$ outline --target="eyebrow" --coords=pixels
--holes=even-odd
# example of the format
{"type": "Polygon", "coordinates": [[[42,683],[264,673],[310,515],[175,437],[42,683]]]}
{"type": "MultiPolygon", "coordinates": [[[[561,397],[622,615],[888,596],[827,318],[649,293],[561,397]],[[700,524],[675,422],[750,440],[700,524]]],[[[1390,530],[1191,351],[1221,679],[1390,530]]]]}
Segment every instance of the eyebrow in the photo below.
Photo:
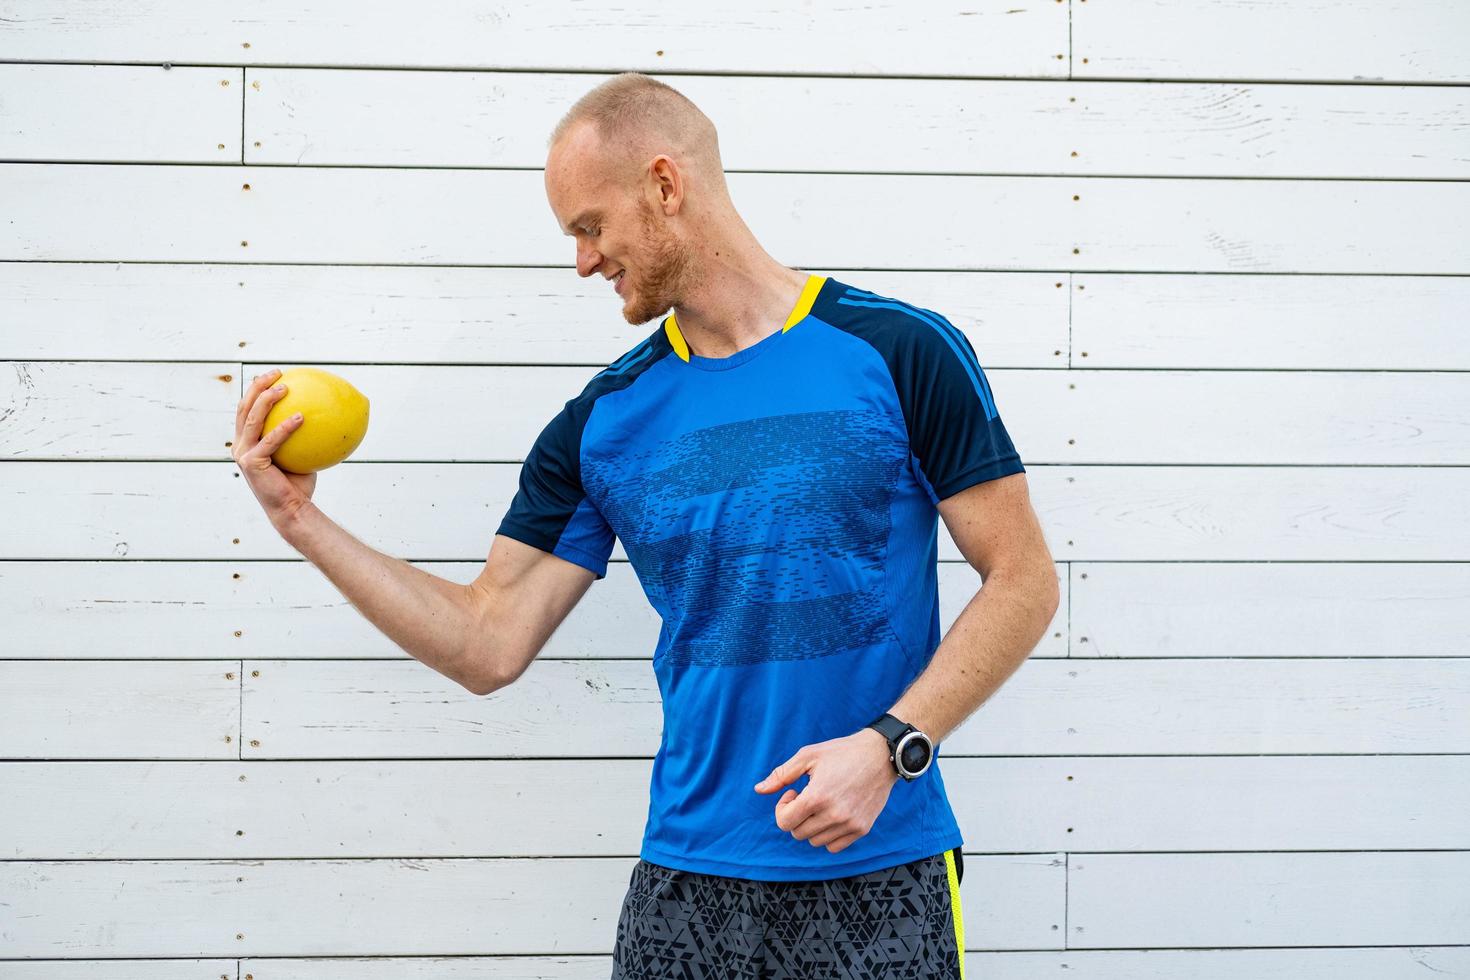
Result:
{"type": "MultiPolygon", "coordinates": [[[[600,210],[596,208],[592,208],[584,211],[572,219],[567,228],[576,228],[584,222],[588,220],[602,219],[602,214],[600,210]]],[[[568,236],[572,236],[572,232],[564,229],[564,234],[568,236]]]]}

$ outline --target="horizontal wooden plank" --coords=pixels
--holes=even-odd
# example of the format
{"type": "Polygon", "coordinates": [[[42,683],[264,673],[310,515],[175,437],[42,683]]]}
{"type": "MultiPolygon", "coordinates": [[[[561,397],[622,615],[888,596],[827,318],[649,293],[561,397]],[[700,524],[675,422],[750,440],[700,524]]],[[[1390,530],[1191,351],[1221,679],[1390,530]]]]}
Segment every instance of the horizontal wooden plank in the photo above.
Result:
{"type": "MultiPolygon", "coordinates": [[[[0,957],[211,956],[574,954],[612,952],[619,912],[636,859],[622,858],[439,859],[182,862],[124,861],[0,862],[0,891],[25,910],[0,933],[0,957]]],[[[1060,948],[1066,885],[1062,855],[967,856],[961,899],[967,949],[1060,948]]]]}
{"type": "MultiPolygon", "coordinates": [[[[1373,978],[1377,980],[1419,980],[1426,969],[1453,976],[1470,975],[1470,946],[1418,946],[1397,948],[1349,947],[1314,949],[1099,950],[972,952],[966,958],[968,974],[988,980],[1052,980],[1060,974],[1074,980],[1224,980],[1340,980],[1344,977],[1373,978]]],[[[348,974],[312,972],[299,980],[333,980],[348,974]]],[[[377,980],[379,974],[372,973],[361,980],[377,980]]]]}
{"type": "Polygon", "coordinates": [[[1470,931],[1470,897],[1464,885],[1470,873],[1470,851],[1444,852],[1209,854],[1069,854],[1067,943],[1069,948],[1244,946],[1421,945],[1461,942],[1470,931]]]}
{"type": "Polygon", "coordinates": [[[1470,805],[1470,758],[1464,755],[1400,756],[1284,756],[995,760],[953,759],[947,762],[946,785],[977,840],[994,841],[998,835],[983,829],[992,822],[1015,834],[1009,841],[1067,839],[1072,851],[1212,851],[1466,849],[1470,829],[1463,817],[1470,805]],[[1003,772],[1043,763],[1037,779],[1048,777],[1064,799],[1042,810],[1038,794],[1018,795],[1043,829],[1027,830],[1000,816],[1001,801],[988,798],[987,786],[1013,784],[1021,775],[1001,779],[1003,772]],[[960,779],[951,781],[948,770],[957,770],[960,779]],[[980,770],[989,760],[1000,768],[980,770]]]}
{"type": "MultiPolygon", "coordinates": [[[[1154,178],[735,173],[727,181],[738,211],[769,252],[785,263],[806,267],[966,269],[1039,268],[1118,271],[1466,274],[1470,269],[1470,182],[1154,178]],[[914,207],[913,201],[945,201],[945,207],[914,207]]],[[[8,164],[0,188],[0,210],[11,218],[0,238],[0,260],[211,261],[431,264],[572,264],[575,244],[560,231],[547,205],[540,171],[61,164],[8,164]],[[464,201],[474,201],[483,220],[463,221],[464,201]]]]}
{"type": "MultiPolygon", "coordinates": [[[[234,360],[242,357],[274,365],[317,362],[581,364],[594,367],[610,363],[657,327],[623,322],[600,276],[582,280],[568,269],[0,262],[0,320],[22,326],[0,335],[0,357],[9,359],[234,360]]],[[[1470,306],[1470,278],[1426,276],[1299,276],[1070,273],[902,272],[818,269],[812,271],[941,312],[986,352],[986,367],[1161,368],[1470,369],[1470,346],[1459,343],[1462,310],[1470,306]]]]}
{"type": "MultiPolygon", "coordinates": [[[[0,262],[0,318],[26,327],[0,336],[0,358],[23,359],[250,359],[271,362],[500,363],[608,365],[659,326],[626,324],[602,277],[580,278],[571,269],[124,264],[0,262]]],[[[859,272],[852,283],[846,270],[812,270],[940,312],[987,350],[992,365],[1042,367],[1067,363],[1067,276],[1032,273],[859,272]]],[[[1373,279],[1404,304],[1415,301],[1397,285],[1406,278],[1373,279]]],[[[1453,296],[1431,296],[1418,304],[1421,321],[1453,296]]],[[[1426,287],[1455,280],[1425,277],[1426,287]]],[[[1141,285],[1158,277],[1136,277],[1141,285]]]]}
{"type": "Polygon", "coordinates": [[[222,759],[239,757],[240,685],[238,664],[194,661],[44,661],[0,660],[0,759],[104,758],[109,759],[174,758],[222,759]]]}
{"type": "MultiPolygon", "coordinates": [[[[988,371],[1009,429],[1028,462],[1175,463],[1470,464],[1460,414],[1443,406],[1470,405],[1470,375],[1459,372],[1426,373],[1027,371],[988,371]]],[[[0,402],[10,423],[0,435],[0,457],[12,459],[228,459],[239,391],[270,364],[15,362],[0,377],[0,402]]],[[[370,435],[352,455],[358,461],[483,461],[520,458],[548,419],[597,372],[590,368],[355,365],[317,365],[347,378],[366,394],[373,404],[370,435]],[[469,443],[459,428],[434,424],[436,418],[470,418],[490,414],[502,422],[469,443]]]]}
{"type": "MultiPolygon", "coordinates": [[[[1461,154],[1455,119],[1470,119],[1470,102],[1453,88],[984,80],[655,75],[696,103],[718,128],[721,160],[726,169],[876,173],[1060,173],[1159,176],[1462,178],[1470,174],[1470,161],[1461,154]]],[[[246,162],[299,165],[543,167],[548,137],[561,116],[580,96],[612,75],[534,72],[346,71],[259,68],[246,70],[246,162]]]]}
{"type": "Polygon", "coordinates": [[[1470,649],[1470,566],[1451,563],[1105,563],[1071,563],[1069,588],[1070,657],[1170,657],[1465,656],[1470,649]]]}
{"type": "Polygon", "coordinates": [[[1154,0],[1135,0],[1098,10],[1051,3],[1028,10],[998,5],[977,10],[951,1],[912,11],[889,0],[854,9],[829,5],[796,13],[770,2],[743,8],[736,19],[669,2],[603,16],[576,8],[520,2],[436,4],[406,33],[388,11],[335,0],[290,4],[277,0],[256,4],[249,19],[178,0],[150,0],[127,18],[106,7],[86,7],[58,16],[37,5],[0,25],[0,57],[7,60],[180,62],[230,64],[613,70],[967,75],[1008,76],[1143,78],[1277,78],[1287,80],[1450,82],[1469,78],[1452,41],[1464,28],[1463,10],[1451,0],[1387,5],[1358,0],[1334,6],[1341,42],[1289,45],[1281,50],[1249,43],[1258,36],[1313,38],[1321,26],[1313,13],[1283,0],[1242,10],[1222,0],[1175,9],[1154,0]],[[815,35],[831,43],[815,47],[800,40],[815,35]],[[780,21],[793,29],[775,33],[765,26],[780,21]],[[1142,21],[1151,25],[1144,36],[1135,27],[1142,21]]]}
{"type": "MultiPolygon", "coordinates": [[[[607,980],[613,969],[611,955],[584,954],[575,956],[419,957],[335,957],[315,959],[272,958],[268,959],[241,958],[240,963],[241,976],[249,976],[255,980],[423,980],[607,980]]],[[[1447,962],[1437,957],[1433,963],[1447,962]]]]}
{"type": "MultiPolygon", "coordinates": [[[[1052,555],[1058,560],[1201,561],[1462,561],[1470,559],[1470,514],[1458,503],[1470,494],[1470,467],[1030,466],[1025,478],[1052,555]]],[[[283,559],[299,555],[272,527],[232,463],[65,462],[0,461],[0,510],[14,518],[0,526],[0,559],[283,559]]],[[[321,474],[313,500],[327,515],[378,550],[416,561],[484,560],[516,489],[520,463],[391,464],[348,461],[321,474]]],[[[937,526],[939,559],[962,559],[942,519],[937,526]]],[[[618,541],[611,557],[625,561],[626,553],[618,541]]]]}
{"type": "MultiPolygon", "coordinates": [[[[0,941],[4,956],[209,955],[215,949],[259,956],[437,954],[608,952],[632,859],[570,859],[211,862],[5,862],[0,880],[29,910],[0,941]],[[511,914],[510,904],[546,910],[540,917],[511,914]],[[157,915],[172,923],[167,933],[155,929],[157,915]]],[[[1086,947],[1294,946],[1387,943],[1422,945],[1456,942],[1468,917],[1460,884],[1470,862],[1470,853],[1332,853],[1071,855],[1064,883],[1060,859],[968,855],[961,898],[968,949],[1045,948],[1062,938],[1045,935],[1067,903],[1068,944],[1086,947]]]]}
{"type": "MultiPolygon", "coordinates": [[[[1025,463],[1470,465],[1470,372],[1040,371],[986,370],[1001,415],[1025,463]]],[[[17,362],[0,367],[0,459],[71,460],[230,460],[238,400],[252,378],[272,367],[270,363],[17,362]]],[[[522,459],[545,424],[599,371],[586,367],[362,365],[328,363],[315,365],[350,380],[371,402],[369,433],[351,457],[360,462],[473,462],[522,459]],[[498,423],[467,440],[464,426],[441,421],[494,417],[498,423]]],[[[302,426],[314,425],[309,411],[302,426]]]]}
{"type": "MultiPolygon", "coordinates": [[[[1470,600],[1470,564],[1446,563],[1114,563],[1079,562],[1057,568],[1062,603],[1032,657],[1462,657],[1470,646],[1470,631],[1462,611],[1470,600]]],[[[8,623],[7,659],[85,659],[96,655],[96,642],[105,638],[107,659],[274,657],[323,659],[408,658],[407,654],[361,615],[314,566],[302,561],[225,562],[85,561],[0,561],[0,619],[8,623]]],[[[607,577],[586,595],[541,650],[542,659],[644,658],[652,651],[660,623],[629,563],[611,562],[607,577]]],[[[965,562],[949,560],[938,563],[940,622],[945,633],[981,584],[980,575],[965,562]]],[[[428,573],[465,585],[483,568],[479,562],[413,562],[428,573]]]]}
{"type": "Polygon", "coordinates": [[[0,459],[80,459],[95,456],[128,459],[230,459],[236,407],[242,394],[239,363],[79,362],[14,362],[0,364],[0,459]]]}
{"type": "MultiPolygon", "coordinates": [[[[945,740],[941,750],[960,755],[1269,754],[1470,753],[1470,658],[1360,659],[1307,658],[1272,660],[1027,660],[981,708],[945,740]]],[[[246,660],[242,704],[242,755],[248,759],[330,758],[653,757],[659,746],[663,703],[649,664],[628,660],[536,661],[512,684],[481,698],[416,662],[246,660]]],[[[49,661],[49,670],[63,676],[72,665],[49,661]]]]}
{"type": "Polygon", "coordinates": [[[0,159],[8,161],[65,161],[199,163],[240,163],[244,70],[233,68],[178,67],[166,70],[155,66],[0,64],[0,89],[6,96],[0,103],[0,159]]]}
{"type": "Polygon", "coordinates": [[[915,8],[895,0],[879,0],[857,7],[828,3],[794,9],[775,0],[755,0],[729,15],[717,8],[661,0],[631,8],[597,8],[516,0],[438,2],[415,11],[413,30],[405,30],[401,16],[391,8],[339,0],[257,0],[246,13],[174,0],[144,0],[132,6],[100,5],[57,11],[44,4],[22,5],[0,25],[0,60],[163,62],[266,65],[408,66],[601,70],[772,71],[826,74],[964,74],[984,65],[984,75],[1065,76],[1069,10],[1060,2],[1021,8],[940,0],[915,8]]]}
{"type": "MultiPolygon", "coordinates": [[[[1463,343],[1462,311],[1470,306],[1470,278],[1404,276],[1147,275],[1079,273],[1072,276],[1070,367],[1231,368],[1407,370],[1416,369],[1463,370],[1470,366],[1470,346],[1463,343]]],[[[990,318],[982,336],[991,344],[1001,343],[998,318],[990,318]]]]}
{"type": "MultiPolygon", "coordinates": [[[[272,657],[325,659],[377,657],[409,659],[409,655],[359,613],[325,576],[307,562],[0,561],[0,621],[7,622],[7,657],[17,659],[66,659],[94,657],[98,640],[105,641],[107,659],[272,657]]],[[[629,564],[614,561],[599,588],[590,590],[548,641],[539,656],[544,659],[647,658],[654,648],[661,622],[629,564]]],[[[963,561],[944,561],[937,568],[941,629],[946,631],[983,583],[978,572],[963,561]]],[[[1059,568],[1058,581],[1064,596],[1051,626],[1032,657],[1066,657],[1066,574],[1059,568]]],[[[483,562],[416,562],[425,571],[461,585],[475,580],[483,562]]]]}
{"type": "MultiPolygon", "coordinates": [[[[1345,947],[1321,949],[1158,950],[970,951],[965,958],[968,974],[998,980],[1050,980],[1062,969],[1074,980],[1176,980],[1183,975],[1196,980],[1237,980],[1245,975],[1257,980],[1337,980],[1345,976],[1370,976],[1378,980],[1417,980],[1425,969],[1453,976],[1470,975],[1470,946],[1415,946],[1411,947],[1345,947]]],[[[463,980],[605,980],[612,968],[611,955],[529,957],[349,957],[240,959],[239,974],[261,980],[463,980]]],[[[235,969],[236,961],[108,960],[6,962],[6,980],[93,980],[104,969],[109,980],[218,980],[214,974],[235,969]]]]}
{"type": "Polygon", "coordinates": [[[1453,38],[1470,32],[1466,8],[1455,0],[1413,0],[1384,3],[1373,0],[1344,0],[1331,4],[1329,29],[1323,30],[1327,8],[1284,0],[1242,4],[1227,0],[1208,0],[1182,5],[1160,0],[1124,0],[1103,5],[1070,4],[1073,77],[1128,78],[1271,78],[1297,81],[1456,82],[1470,81],[1470,69],[1453,38]],[[1264,36],[1294,41],[1278,47],[1255,43],[1264,36]]]}
{"type": "MultiPolygon", "coordinates": [[[[648,812],[649,759],[401,760],[146,762],[13,762],[0,764],[0,795],[19,804],[0,809],[0,856],[7,860],[148,859],[454,857],[637,856],[648,812]],[[568,806],[569,788],[596,785],[597,807],[568,806]]],[[[967,757],[944,752],[941,764],[946,791],[969,852],[1018,854],[1054,850],[1137,851],[1416,850],[1469,848],[1470,756],[1413,756],[967,757]]]]}
{"type": "Polygon", "coordinates": [[[1052,554],[1063,560],[1092,559],[1192,561],[1315,560],[1323,561],[1454,560],[1470,552],[1470,517],[1462,519],[1447,508],[1448,496],[1470,473],[1458,468],[1400,470],[1372,467],[1075,467],[1029,467],[1029,480],[1052,554]],[[1435,515],[1422,523],[1416,515],[1435,515]]]}
{"type": "MultiPolygon", "coordinates": [[[[244,356],[271,364],[321,362],[580,364],[598,368],[612,362],[655,330],[658,322],[629,326],[602,277],[579,278],[571,269],[123,264],[0,262],[0,321],[23,325],[0,335],[0,357],[11,359],[236,360],[244,356]]],[[[989,365],[1037,367],[1066,365],[1068,352],[1066,274],[862,271],[849,280],[847,270],[812,270],[940,312],[987,351],[989,365]]],[[[1417,315],[1396,326],[1401,341],[1443,303],[1446,331],[1455,296],[1430,295],[1418,302],[1400,286],[1407,278],[1370,279],[1391,292],[1392,305],[1413,307],[1417,315]]],[[[1447,336],[1430,344],[1441,359],[1425,363],[1442,368],[1454,349],[1447,336]]],[[[1377,318],[1356,344],[1369,345],[1386,322],[1377,318]]],[[[1426,289],[1452,281],[1428,276],[1420,281],[1426,289]]],[[[1159,277],[1137,277],[1140,286],[1159,277]]]]}
{"type": "MultiPolygon", "coordinates": [[[[136,960],[108,959],[104,960],[53,960],[28,962],[15,960],[0,963],[0,969],[7,980],[94,980],[99,976],[105,976],[110,980],[225,980],[237,976],[238,961],[233,959],[202,960],[198,959],[156,959],[136,960]]],[[[265,975],[256,973],[263,980],[265,975]]]]}

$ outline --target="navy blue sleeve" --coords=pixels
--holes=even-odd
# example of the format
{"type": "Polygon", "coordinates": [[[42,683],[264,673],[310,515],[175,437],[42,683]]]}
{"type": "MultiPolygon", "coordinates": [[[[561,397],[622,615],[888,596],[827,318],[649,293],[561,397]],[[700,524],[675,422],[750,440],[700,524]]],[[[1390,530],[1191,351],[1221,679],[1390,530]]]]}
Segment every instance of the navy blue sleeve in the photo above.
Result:
{"type": "Polygon", "coordinates": [[[967,336],[938,313],[916,308],[918,315],[903,318],[890,365],[909,432],[911,448],[923,480],[936,503],[970,486],[1026,470],[1000,417],[990,385],[967,336]]]}
{"type": "Polygon", "coordinates": [[[580,459],[581,436],[587,417],[574,398],[546,425],[533,444],[520,471],[518,489],[496,532],[550,553],[595,572],[597,580],[605,577],[608,559],[613,549],[614,533],[582,486],[580,459]]]}

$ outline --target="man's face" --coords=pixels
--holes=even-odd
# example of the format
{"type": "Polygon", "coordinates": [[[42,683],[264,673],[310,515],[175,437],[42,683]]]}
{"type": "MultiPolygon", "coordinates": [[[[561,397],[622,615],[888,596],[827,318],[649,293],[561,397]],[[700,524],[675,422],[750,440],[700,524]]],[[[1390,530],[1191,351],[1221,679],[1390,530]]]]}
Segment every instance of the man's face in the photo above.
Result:
{"type": "Polygon", "coordinates": [[[657,186],[645,169],[633,187],[611,172],[592,126],[573,127],[551,151],[545,169],[547,196],[563,232],[576,240],[576,265],[579,276],[598,274],[616,283],[626,322],[639,325],[662,315],[679,302],[688,282],[691,255],[650,200],[657,186]]]}

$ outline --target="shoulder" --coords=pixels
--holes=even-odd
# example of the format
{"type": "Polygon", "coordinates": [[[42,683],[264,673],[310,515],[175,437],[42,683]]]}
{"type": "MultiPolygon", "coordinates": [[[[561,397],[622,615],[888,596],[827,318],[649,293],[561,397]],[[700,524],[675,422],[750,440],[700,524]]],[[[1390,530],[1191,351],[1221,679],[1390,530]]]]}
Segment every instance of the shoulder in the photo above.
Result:
{"type": "Polygon", "coordinates": [[[902,401],[939,403],[937,396],[949,395],[966,401],[972,397],[984,408],[987,419],[997,414],[989,383],[969,337],[942,314],[895,297],[832,280],[832,288],[823,290],[820,316],[826,322],[869,343],[883,357],[902,401]]]}
{"type": "Polygon", "coordinates": [[[818,317],[838,329],[859,337],[878,350],[895,375],[924,371],[958,370],[967,375],[978,374],[980,367],[977,356],[966,335],[941,313],[898,298],[829,279],[829,286],[823,290],[814,311],[818,317]]]}
{"type": "Polygon", "coordinates": [[[657,327],[642,340],[592,376],[578,393],[565,402],[562,409],[549,423],[548,427],[580,433],[599,398],[607,394],[625,389],[634,383],[642,374],[673,350],[660,321],[657,327]]]}
{"type": "Polygon", "coordinates": [[[922,307],[898,297],[829,279],[812,313],[836,328],[859,337],[875,347],[887,359],[942,356],[946,351],[952,356],[959,356],[958,344],[968,344],[961,331],[939,312],[922,307]]]}

